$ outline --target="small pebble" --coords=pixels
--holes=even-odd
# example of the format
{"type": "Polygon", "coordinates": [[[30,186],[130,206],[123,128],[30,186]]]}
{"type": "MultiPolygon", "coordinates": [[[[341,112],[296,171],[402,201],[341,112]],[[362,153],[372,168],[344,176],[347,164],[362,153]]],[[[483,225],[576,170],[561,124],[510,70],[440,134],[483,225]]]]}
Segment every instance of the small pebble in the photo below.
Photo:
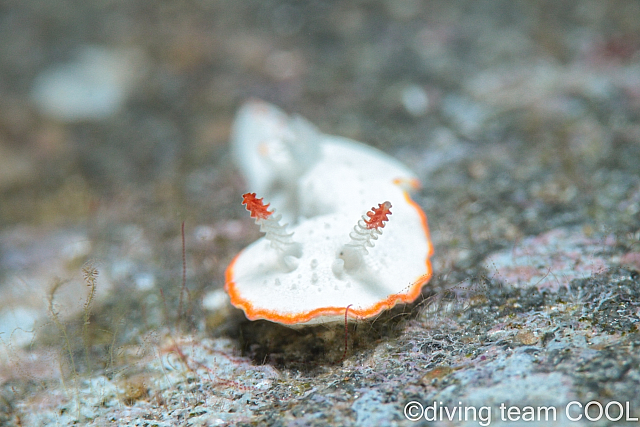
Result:
{"type": "Polygon", "coordinates": [[[407,112],[413,116],[417,117],[425,115],[429,106],[429,100],[427,94],[424,89],[417,85],[409,85],[403,89],[401,93],[402,103],[407,112]]]}
{"type": "Polygon", "coordinates": [[[146,67],[142,57],[137,51],[112,49],[94,46],[85,46],[79,52],[74,61],[55,65],[41,72],[36,78],[31,95],[37,107],[43,115],[65,122],[74,122],[84,120],[101,120],[113,115],[121,109],[134,85],[146,67]]]}

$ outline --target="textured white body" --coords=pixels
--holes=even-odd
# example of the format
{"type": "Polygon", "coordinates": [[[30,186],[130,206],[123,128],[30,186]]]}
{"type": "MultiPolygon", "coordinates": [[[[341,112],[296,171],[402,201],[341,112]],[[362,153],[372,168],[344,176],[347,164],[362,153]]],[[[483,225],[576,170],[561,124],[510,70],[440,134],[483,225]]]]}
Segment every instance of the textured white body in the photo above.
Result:
{"type": "Polygon", "coordinates": [[[286,222],[292,223],[323,214],[340,212],[357,213],[370,208],[372,204],[383,202],[379,190],[394,183],[406,190],[418,181],[416,175],[400,162],[380,151],[362,143],[346,138],[323,134],[312,124],[300,116],[288,116],[275,106],[254,99],[242,106],[237,115],[232,131],[232,149],[235,161],[241,170],[247,182],[247,188],[275,206],[286,222]]]}
{"type": "Polygon", "coordinates": [[[263,238],[244,249],[229,266],[226,286],[233,304],[243,309],[250,319],[262,318],[295,326],[344,320],[345,308],[351,304],[349,312],[353,318],[369,317],[400,302],[412,301],[431,273],[429,259],[432,249],[423,212],[408,198],[407,189],[418,182],[415,175],[398,161],[373,148],[349,139],[321,134],[315,127],[300,117],[291,118],[275,107],[260,101],[251,101],[241,108],[234,126],[233,148],[236,161],[244,174],[250,191],[258,194],[288,222],[287,232],[293,232],[292,239],[301,245],[301,256],[282,261],[284,255],[263,238]],[[374,246],[361,253],[357,267],[346,268],[341,254],[350,240],[349,233],[368,210],[386,201],[392,202],[391,214],[374,246]]]}

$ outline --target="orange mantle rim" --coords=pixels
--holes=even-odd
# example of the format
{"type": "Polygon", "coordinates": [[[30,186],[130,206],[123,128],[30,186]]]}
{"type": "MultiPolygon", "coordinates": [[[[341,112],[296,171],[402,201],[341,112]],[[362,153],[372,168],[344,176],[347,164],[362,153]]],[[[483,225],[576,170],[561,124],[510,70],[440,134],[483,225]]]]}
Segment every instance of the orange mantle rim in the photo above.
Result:
{"type": "MultiPolygon", "coordinates": [[[[287,325],[306,323],[315,318],[323,316],[339,316],[345,313],[347,306],[337,306],[322,307],[317,309],[295,313],[282,314],[274,310],[256,308],[249,300],[242,298],[233,279],[235,263],[244,251],[240,251],[231,262],[225,271],[225,290],[228,294],[232,305],[243,310],[248,320],[258,320],[262,319],[287,325]]],[[[379,302],[367,308],[349,308],[348,318],[363,319],[370,318],[375,316],[384,310],[389,309],[400,303],[413,303],[420,294],[423,286],[432,278],[432,268],[430,259],[433,254],[433,245],[431,241],[426,214],[411,198],[407,192],[403,192],[406,200],[420,215],[423,229],[428,245],[428,252],[426,260],[426,273],[419,277],[410,285],[407,293],[394,294],[379,302]]]]}

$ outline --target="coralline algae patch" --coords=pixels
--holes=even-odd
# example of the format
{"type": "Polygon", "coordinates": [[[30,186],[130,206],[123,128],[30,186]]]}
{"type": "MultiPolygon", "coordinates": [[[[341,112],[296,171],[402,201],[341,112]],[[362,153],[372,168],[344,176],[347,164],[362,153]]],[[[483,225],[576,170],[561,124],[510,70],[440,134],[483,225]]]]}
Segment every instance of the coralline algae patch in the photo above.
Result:
{"type": "Polygon", "coordinates": [[[236,355],[236,350],[229,339],[198,339],[187,338],[177,341],[169,340],[161,349],[162,359],[162,366],[157,366],[158,359],[150,365],[154,367],[156,373],[162,373],[163,378],[175,387],[177,384],[190,383],[194,381],[198,381],[213,387],[222,386],[225,393],[218,393],[226,397],[253,391],[259,392],[267,390],[278,376],[278,372],[269,365],[253,366],[250,359],[236,355]]]}
{"type": "Polygon", "coordinates": [[[605,271],[609,264],[607,253],[612,247],[614,243],[613,237],[597,238],[588,237],[582,228],[558,228],[536,236],[527,237],[520,241],[516,242],[512,248],[491,254],[484,260],[483,264],[489,271],[491,277],[511,286],[524,288],[534,286],[539,290],[548,290],[554,292],[569,285],[570,281],[574,279],[586,278],[598,273],[605,271]]]}
{"type": "Polygon", "coordinates": [[[90,425],[111,425],[117,420],[118,425],[153,425],[162,426],[185,425],[226,425],[239,420],[248,422],[256,412],[262,411],[268,403],[255,398],[270,388],[279,376],[278,372],[268,365],[254,367],[249,359],[233,355],[235,351],[230,341],[225,339],[195,339],[185,337],[177,341],[169,340],[156,351],[142,358],[147,362],[143,372],[131,375],[123,371],[113,377],[99,375],[89,379],[81,379],[69,382],[69,394],[56,390],[35,394],[31,401],[22,403],[25,416],[22,420],[25,425],[72,425],[77,423],[79,418],[86,421],[91,420],[90,425]],[[163,413],[158,412],[158,405],[174,408],[163,413]],[[140,420],[154,419],[152,423],[140,424],[140,420]],[[37,410],[32,410],[37,405],[37,410]]]}

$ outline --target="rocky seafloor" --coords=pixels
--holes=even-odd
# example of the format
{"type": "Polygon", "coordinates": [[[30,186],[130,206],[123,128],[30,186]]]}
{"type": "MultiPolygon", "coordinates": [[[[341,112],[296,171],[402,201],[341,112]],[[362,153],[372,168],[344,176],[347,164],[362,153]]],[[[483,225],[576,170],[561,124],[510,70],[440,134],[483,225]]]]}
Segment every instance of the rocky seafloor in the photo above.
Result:
{"type": "Polygon", "coordinates": [[[0,6],[0,425],[44,426],[87,425],[305,425],[635,425],[640,417],[640,332],[640,4],[635,1],[281,1],[99,2],[22,0],[0,6]],[[413,197],[427,214],[434,246],[434,275],[415,304],[395,308],[372,320],[343,325],[290,329],[264,321],[251,322],[226,303],[222,291],[225,268],[238,251],[261,235],[240,204],[245,183],[230,160],[228,141],[235,110],[253,96],[304,116],[325,132],[364,141],[401,160],[418,174],[423,186],[413,197]]]}

